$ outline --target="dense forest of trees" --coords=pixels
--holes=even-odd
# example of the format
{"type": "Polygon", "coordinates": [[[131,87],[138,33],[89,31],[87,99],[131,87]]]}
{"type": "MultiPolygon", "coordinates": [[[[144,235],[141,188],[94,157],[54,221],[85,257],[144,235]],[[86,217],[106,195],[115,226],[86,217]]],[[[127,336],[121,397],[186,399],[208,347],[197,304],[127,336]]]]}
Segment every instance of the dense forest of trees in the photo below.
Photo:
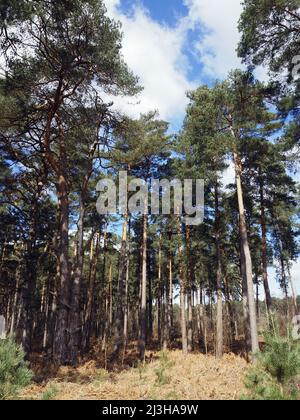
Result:
{"type": "Polygon", "coordinates": [[[196,350],[204,352],[214,351],[217,357],[241,343],[247,352],[259,351],[259,332],[271,313],[277,311],[288,321],[298,312],[298,303],[290,268],[299,255],[299,188],[292,176],[299,162],[300,115],[299,110],[299,80],[292,77],[295,57],[300,50],[300,0],[245,0],[240,23],[241,40],[238,51],[247,70],[233,70],[226,80],[188,92],[189,103],[182,129],[179,133],[171,133],[168,124],[153,111],[135,120],[116,112],[106,98],[121,95],[135,96],[143,89],[123,60],[121,50],[122,38],[120,26],[107,16],[104,2],[100,0],[26,1],[0,0],[0,39],[1,45],[0,114],[0,312],[5,318],[8,333],[14,334],[29,357],[32,352],[45,352],[58,363],[75,365],[98,341],[109,358],[122,360],[130,343],[136,343],[140,359],[144,361],[146,348],[154,344],[165,349],[180,345],[184,353],[196,350]],[[98,196],[97,183],[104,178],[118,180],[120,171],[127,171],[129,178],[141,178],[147,183],[152,179],[205,179],[205,220],[198,227],[184,224],[184,214],[174,211],[171,215],[131,214],[99,215],[96,208],[98,196]],[[286,297],[284,304],[272,298],[269,275],[270,265],[277,267],[277,280],[286,297]],[[270,69],[270,81],[267,85],[255,79],[255,67],[261,63],[270,69]],[[230,164],[235,170],[235,184],[225,186],[223,174],[230,164]],[[263,284],[265,304],[259,302],[257,292],[263,284]]]}

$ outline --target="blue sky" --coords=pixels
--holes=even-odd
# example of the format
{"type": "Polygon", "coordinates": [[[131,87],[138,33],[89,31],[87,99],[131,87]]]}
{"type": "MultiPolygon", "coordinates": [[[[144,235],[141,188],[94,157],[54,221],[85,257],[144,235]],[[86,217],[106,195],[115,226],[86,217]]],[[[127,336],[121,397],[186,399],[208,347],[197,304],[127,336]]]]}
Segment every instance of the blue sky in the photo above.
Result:
{"type": "MultiPolygon", "coordinates": [[[[242,66],[240,60],[236,54],[236,48],[240,37],[237,28],[238,20],[242,9],[241,0],[105,0],[109,15],[122,23],[123,37],[123,53],[125,60],[134,73],[139,76],[141,83],[144,87],[144,91],[138,99],[126,98],[117,98],[114,107],[134,117],[138,117],[140,112],[145,112],[156,109],[160,112],[161,117],[170,122],[172,131],[178,131],[181,127],[187,103],[186,92],[201,84],[209,84],[218,79],[224,79],[230,70],[242,66]]],[[[297,289],[300,295],[300,262],[293,267],[292,272],[297,289]]],[[[271,287],[274,295],[281,296],[275,281],[275,269],[270,268],[271,287]]],[[[256,76],[261,79],[267,80],[266,69],[260,68],[256,72],[256,76]]],[[[231,166],[225,176],[225,180],[232,182],[233,170],[231,166]]]]}
{"type": "MultiPolygon", "coordinates": [[[[188,13],[188,8],[184,4],[182,0],[140,0],[140,5],[144,6],[148,11],[152,19],[157,21],[162,24],[166,23],[170,26],[176,26],[176,19],[179,17],[186,16],[188,13]]],[[[134,2],[131,0],[123,0],[120,5],[119,9],[126,13],[132,10],[132,5],[134,8],[134,2]]],[[[135,3],[138,4],[138,2],[135,3]]]]}

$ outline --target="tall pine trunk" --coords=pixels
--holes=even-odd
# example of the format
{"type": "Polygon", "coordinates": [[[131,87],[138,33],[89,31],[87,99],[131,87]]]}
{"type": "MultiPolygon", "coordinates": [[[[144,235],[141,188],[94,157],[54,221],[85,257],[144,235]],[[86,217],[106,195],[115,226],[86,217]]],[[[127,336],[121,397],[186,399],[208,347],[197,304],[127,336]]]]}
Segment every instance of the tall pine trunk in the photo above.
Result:
{"type": "Polygon", "coordinates": [[[186,278],[187,288],[186,292],[187,296],[187,312],[188,318],[187,329],[188,351],[189,352],[193,351],[193,317],[192,294],[192,264],[190,252],[190,230],[189,226],[186,226],[186,245],[187,263],[186,272],[187,280],[186,278]]]}
{"type": "Polygon", "coordinates": [[[59,269],[59,293],[56,325],[54,345],[54,356],[62,365],[69,362],[69,349],[68,345],[69,337],[68,324],[70,308],[70,284],[69,261],[69,199],[67,181],[64,173],[61,173],[58,180],[58,194],[60,215],[59,226],[60,237],[59,240],[58,259],[59,269]]]}
{"type": "Polygon", "coordinates": [[[94,297],[96,283],[97,271],[97,263],[99,255],[100,245],[100,232],[98,232],[96,239],[96,243],[94,247],[94,241],[93,237],[91,241],[90,260],[90,267],[89,280],[87,294],[87,302],[85,311],[84,322],[83,337],[82,346],[82,350],[89,350],[92,331],[92,324],[93,308],[95,296],[94,297]]]}
{"type": "Polygon", "coordinates": [[[216,246],[217,268],[217,276],[216,280],[217,288],[217,311],[216,334],[216,358],[222,358],[223,354],[223,302],[222,279],[222,271],[221,254],[220,231],[220,221],[219,200],[219,196],[218,187],[216,184],[215,189],[215,228],[216,246]]]}
{"type": "Polygon", "coordinates": [[[186,295],[185,278],[182,259],[183,257],[181,238],[180,218],[178,215],[177,222],[177,230],[179,245],[179,253],[178,257],[179,261],[179,271],[180,293],[180,318],[181,326],[182,344],[182,348],[183,354],[187,354],[188,352],[187,326],[186,323],[186,306],[185,308],[186,295]]]}
{"type": "Polygon", "coordinates": [[[291,289],[292,295],[293,304],[294,310],[294,314],[297,315],[298,315],[298,308],[297,295],[295,287],[291,273],[289,265],[288,265],[287,269],[288,273],[289,281],[291,289]]]}
{"type": "Polygon", "coordinates": [[[81,284],[84,260],[84,226],[85,208],[83,198],[84,197],[80,196],[79,207],[78,234],[78,240],[77,245],[75,266],[73,282],[72,283],[72,291],[71,308],[69,326],[70,339],[69,343],[70,351],[70,362],[72,365],[76,365],[79,351],[81,326],[80,328],[80,300],[81,284]]]}
{"type": "MultiPolygon", "coordinates": [[[[253,354],[259,351],[259,347],[257,323],[255,303],[254,292],[254,287],[252,275],[252,261],[248,239],[248,235],[246,223],[246,219],[241,176],[242,178],[242,165],[240,157],[236,151],[234,153],[234,160],[236,176],[236,184],[237,190],[240,225],[241,253],[243,257],[242,271],[244,286],[247,286],[247,301],[248,305],[250,326],[251,342],[251,349],[253,354]]],[[[235,137],[235,134],[232,128],[232,135],[235,137]]]]}
{"type": "Polygon", "coordinates": [[[142,266],[141,289],[141,296],[140,319],[140,331],[139,344],[139,348],[140,358],[143,362],[145,358],[146,338],[146,334],[147,322],[146,316],[147,308],[147,253],[148,231],[148,215],[144,213],[143,220],[142,256],[142,266]]]}
{"type": "Polygon", "coordinates": [[[126,347],[128,340],[129,317],[129,276],[130,270],[131,242],[131,219],[129,219],[128,235],[127,256],[126,270],[125,283],[125,303],[124,324],[124,349],[126,349],[126,347]]]}
{"type": "Polygon", "coordinates": [[[165,335],[165,319],[164,296],[164,286],[162,280],[162,256],[161,245],[162,235],[160,234],[159,238],[158,261],[158,281],[157,304],[157,333],[158,339],[160,343],[163,346],[164,350],[167,346],[165,335]]]}
{"type": "Polygon", "coordinates": [[[265,212],[265,208],[264,189],[263,181],[264,180],[260,179],[260,195],[261,217],[261,228],[262,236],[261,240],[262,252],[262,267],[263,281],[265,293],[267,309],[270,312],[272,309],[272,300],[271,295],[268,278],[268,267],[267,244],[267,232],[265,212]]]}
{"type": "Polygon", "coordinates": [[[225,291],[226,303],[229,319],[229,342],[231,345],[233,341],[237,339],[236,329],[235,324],[235,313],[234,309],[232,305],[232,300],[230,292],[228,279],[225,276],[224,280],[225,286],[225,291]]]}
{"type": "Polygon", "coordinates": [[[173,324],[173,269],[172,254],[170,251],[169,262],[169,315],[168,320],[169,336],[169,340],[173,339],[172,338],[173,324]]]}
{"type": "Polygon", "coordinates": [[[40,183],[38,189],[34,194],[31,204],[30,227],[28,238],[25,260],[26,271],[25,276],[26,286],[23,290],[24,302],[24,307],[25,311],[24,316],[23,345],[26,355],[32,352],[33,341],[34,319],[37,312],[36,298],[38,254],[37,245],[38,211],[38,202],[42,188],[40,183]]]}
{"type": "Polygon", "coordinates": [[[121,249],[120,254],[119,266],[117,300],[117,304],[115,324],[114,332],[115,330],[114,339],[114,353],[115,357],[119,357],[120,353],[123,348],[124,342],[124,324],[125,302],[125,283],[127,267],[127,230],[128,218],[127,213],[124,217],[123,229],[121,249]]]}

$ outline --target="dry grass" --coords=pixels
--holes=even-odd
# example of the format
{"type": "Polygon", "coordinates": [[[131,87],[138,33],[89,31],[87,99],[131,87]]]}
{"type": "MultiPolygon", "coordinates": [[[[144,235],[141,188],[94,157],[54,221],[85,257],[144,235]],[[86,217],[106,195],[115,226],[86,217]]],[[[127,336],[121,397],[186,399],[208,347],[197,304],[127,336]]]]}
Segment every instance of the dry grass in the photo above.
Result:
{"type": "Polygon", "coordinates": [[[161,366],[161,362],[158,358],[158,354],[151,354],[150,363],[119,372],[109,372],[98,368],[96,362],[90,361],[75,369],[69,368],[60,368],[57,372],[56,377],[40,385],[33,385],[26,389],[23,395],[24,399],[43,399],[45,395],[50,395],[50,399],[65,400],[156,400],[166,399],[173,400],[179,399],[186,400],[237,400],[245,391],[243,383],[248,366],[245,360],[235,355],[225,355],[222,361],[218,361],[212,356],[207,356],[200,354],[191,354],[184,357],[180,351],[168,352],[168,358],[171,366],[166,370],[167,384],[163,385],[158,385],[156,372],[161,366]]]}

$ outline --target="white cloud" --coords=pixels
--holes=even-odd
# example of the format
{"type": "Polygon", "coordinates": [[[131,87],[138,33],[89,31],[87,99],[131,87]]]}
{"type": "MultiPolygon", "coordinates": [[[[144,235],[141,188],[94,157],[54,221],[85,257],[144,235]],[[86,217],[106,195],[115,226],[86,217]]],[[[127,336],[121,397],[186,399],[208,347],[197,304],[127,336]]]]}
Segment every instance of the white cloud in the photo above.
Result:
{"type": "MultiPolygon", "coordinates": [[[[187,104],[186,91],[192,89],[207,78],[225,78],[230,70],[241,66],[241,62],[236,53],[236,49],[240,36],[237,26],[242,8],[240,0],[181,0],[188,8],[188,15],[178,19],[172,27],[160,23],[152,19],[148,11],[138,2],[132,2],[130,13],[124,14],[120,9],[121,0],[105,0],[109,15],[122,23],[123,39],[123,53],[125,60],[134,73],[140,78],[140,82],[144,89],[143,93],[138,98],[114,98],[115,108],[128,113],[131,117],[136,117],[142,112],[157,109],[163,118],[174,121],[182,119],[187,104]],[[197,82],[189,80],[188,74],[189,63],[186,48],[194,53],[199,64],[199,69],[197,75],[197,82]],[[187,45],[187,38],[190,30],[195,30],[194,43],[187,45]]],[[[257,74],[266,80],[266,70],[260,69],[257,74]]]]}
{"type": "Polygon", "coordinates": [[[119,7],[120,1],[121,0],[105,0],[105,5],[110,16],[115,16],[116,14],[116,9],[118,5],[119,7]]]}
{"type": "MultiPolygon", "coordinates": [[[[201,32],[203,32],[203,36],[195,42],[195,52],[203,66],[203,74],[213,78],[225,78],[232,69],[244,67],[236,52],[241,35],[238,30],[238,23],[243,9],[241,0],[183,0],[186,5],[189,9],[189,14],[187,20],[187,24],[190,28],[194,28],[198,25],[201,25],[201,32]]],[[[255,69],[255,74],[258,79],[265,81],[269,80],[267,68],[260,66],[255,69]]]]}
{"type": "Polygon", "coordinates": [[[187,74],[187,60],[182,50],[185,39],[185,34],[179,25],[173,29],[152,20],[147,11],[138,5],[134,7],[132,15],[124,15],[118,10],[119,0],[107,0],[106,4],[109,14],[117,20],[121,21],[123,34],[123,53],[125,60],[129,67],[139,78],[144,90],[138,99],[115,98],[115,106],[133,116],[138,116],[142,112],[157,109],[163,118],[170,119],[179,118],[183,116],[187,104],[186,91],[194,87],[188,80],[187,74]]]}
{"type": "Polygon", "coordinates": [[[195,25],[201,24],[201,28],[204,33],[203,37],[197,41],[195,47],[199,54],[199,58],[204,66],[203,72],[213,77],[225,77],[232,68],[241,67],[241,62],[236,53],[236,50],[240,37],[237,26],[240,15],[242,10],[242,6],[240,0],[228,0],[224,1],[216,0],[184,0],[189,9],[189,19],[190,25],[195,25]]]}

